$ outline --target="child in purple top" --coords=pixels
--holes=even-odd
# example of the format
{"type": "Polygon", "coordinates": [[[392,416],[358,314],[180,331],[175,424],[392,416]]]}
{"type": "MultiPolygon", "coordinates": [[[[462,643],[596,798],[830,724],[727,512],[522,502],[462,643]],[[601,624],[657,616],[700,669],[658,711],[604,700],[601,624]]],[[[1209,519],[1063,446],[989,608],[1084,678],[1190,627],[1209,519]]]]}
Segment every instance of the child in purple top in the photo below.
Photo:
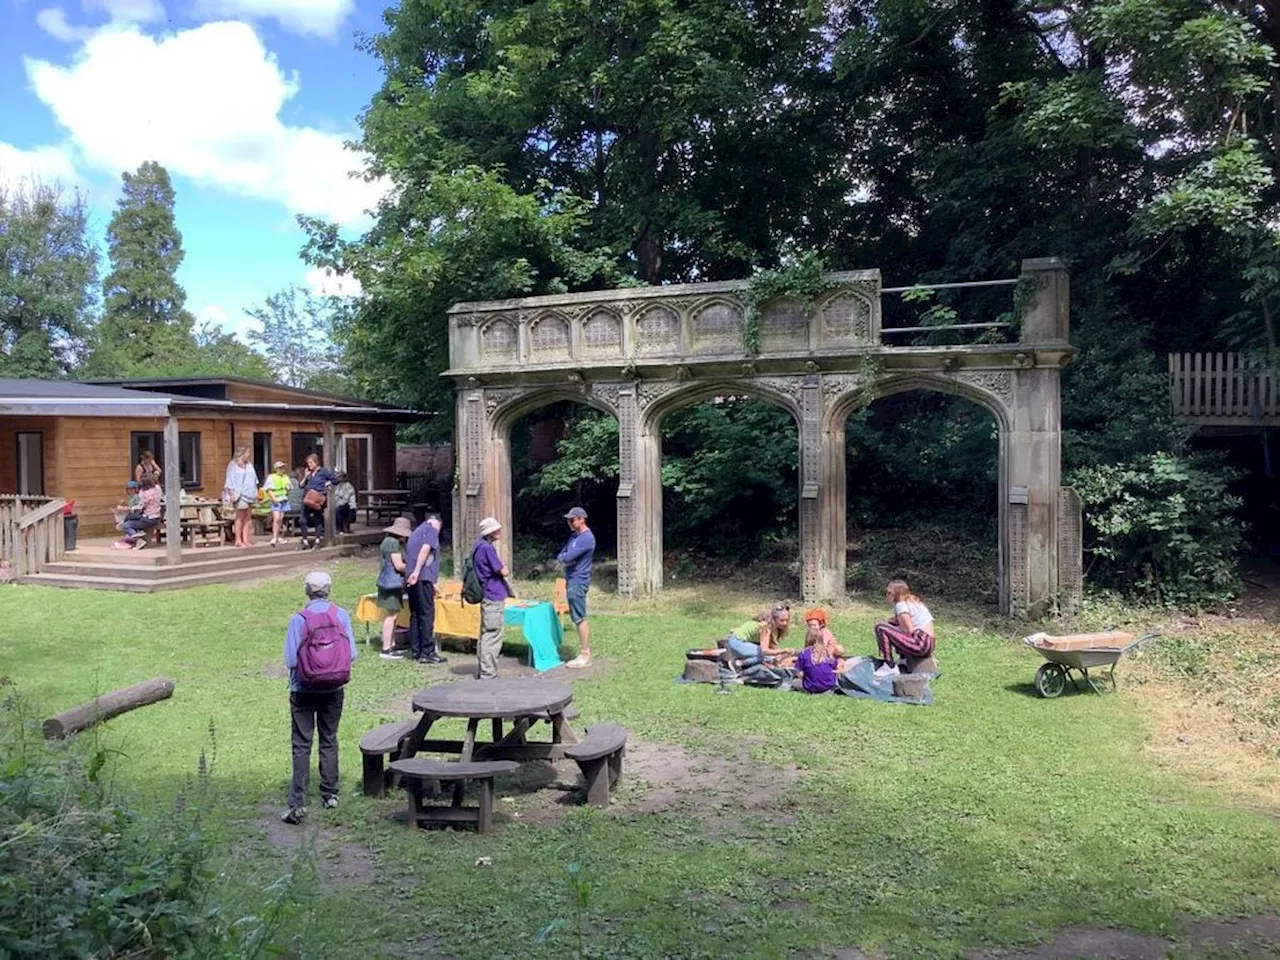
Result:
{"type": "Polygon", "coordinates": [[[806,636],[806,646],[799,654],[794,664],[794,669],[800,674],[801,688],[806,693],[818,694],[832,691],[836,688],[838,659],[829,649],[822,630],[810,627],[806,636]]]}

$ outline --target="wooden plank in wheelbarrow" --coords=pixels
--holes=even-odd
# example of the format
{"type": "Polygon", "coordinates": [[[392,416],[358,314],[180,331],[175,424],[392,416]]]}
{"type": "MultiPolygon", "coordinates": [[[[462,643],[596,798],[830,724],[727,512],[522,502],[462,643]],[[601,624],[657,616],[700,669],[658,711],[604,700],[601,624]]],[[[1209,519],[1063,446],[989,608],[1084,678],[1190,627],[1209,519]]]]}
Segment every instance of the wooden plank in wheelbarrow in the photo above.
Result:
{"type": "Polygon", "coordinates": [[[1037,641],[1036,646],[1055,651],[1071,651],[1095,649],[1118,649],[1128,646],[1136,639],[1132,633],[1114,631],[1060,636],[1047,636],[1037,641]]]}

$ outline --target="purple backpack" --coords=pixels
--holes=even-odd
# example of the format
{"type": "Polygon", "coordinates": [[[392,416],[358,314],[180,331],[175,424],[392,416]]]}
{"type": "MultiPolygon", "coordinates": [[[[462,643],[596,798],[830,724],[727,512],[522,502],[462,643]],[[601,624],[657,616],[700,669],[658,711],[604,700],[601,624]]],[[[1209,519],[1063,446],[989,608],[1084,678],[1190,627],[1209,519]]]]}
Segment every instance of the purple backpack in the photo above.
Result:
{"type": "Polygon", "coordinates": [[[299,612],[304,622],[303,636],[297,654],[297,674],[300,684],[308,689],[329,690],[341,687],[350,680],[351,666],[350,637],[337,616],[338,606],[331,604],[324,612],[315,612],[304,609],[299,612]]]}

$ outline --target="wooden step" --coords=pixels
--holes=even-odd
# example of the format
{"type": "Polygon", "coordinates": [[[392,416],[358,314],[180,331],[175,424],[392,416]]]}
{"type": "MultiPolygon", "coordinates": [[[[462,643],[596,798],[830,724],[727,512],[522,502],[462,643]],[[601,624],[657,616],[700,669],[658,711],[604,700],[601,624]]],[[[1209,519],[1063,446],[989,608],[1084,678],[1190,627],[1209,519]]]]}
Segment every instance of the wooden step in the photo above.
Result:
{"type": "Polygon", "coordinates": [[[321,565],[357,551],[359,544],[344,544],[339,546],[303,551],[296,549],[257,555],[251,550],[238,552],[232,557],[200,562],[186,562],[176,567],[119,567],[108,564],[51,564],[41,573],[24,577],[22,583],[72,589],[94,589],[147,593],[270,577],[281,573],[321,565]]]}

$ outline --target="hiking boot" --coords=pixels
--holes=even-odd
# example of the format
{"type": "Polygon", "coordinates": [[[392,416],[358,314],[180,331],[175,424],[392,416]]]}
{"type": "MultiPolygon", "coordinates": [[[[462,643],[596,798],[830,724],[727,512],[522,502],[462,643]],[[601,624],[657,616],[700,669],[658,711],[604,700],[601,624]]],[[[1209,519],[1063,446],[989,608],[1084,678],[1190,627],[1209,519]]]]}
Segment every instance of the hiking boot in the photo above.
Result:
{"type": "Polygon", "coordinates": [[[379,654],[381,659],[390,660],[400,660],[404,659],[404,654],[400,651],[393,649],[388,651],[383,651],[379,654]]]}
{"type": "Polygon", "coordinates": [[[299,824],[306,818],[307,811],[304,805],[300,807],[291,807],[283,814],[281,818],[284,823],[295,825],[299,824]]]}
{"type": "Polygon", "coordinates": [[[339,804],[339,799],[337,795],[334,795],[323,798],[322,803],[323,808],[329,810],[336,809],[339,804]]]}
{"type": "Polygon", "coordinates": [[[444,664],[448,662],[447,658],[445,658],[437,654],[432,654],[430,655],[419,658],[419,662],[429,664],[444,664]]]}

